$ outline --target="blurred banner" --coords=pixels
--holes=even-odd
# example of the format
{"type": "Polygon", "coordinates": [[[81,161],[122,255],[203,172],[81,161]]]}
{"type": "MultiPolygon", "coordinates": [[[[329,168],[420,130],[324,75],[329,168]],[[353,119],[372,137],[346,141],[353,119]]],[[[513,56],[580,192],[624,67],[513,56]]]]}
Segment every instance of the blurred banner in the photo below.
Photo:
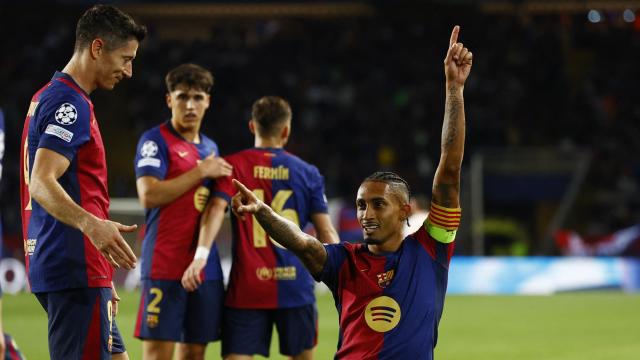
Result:
{"type": "Polygon", "coordinates": [[[448,290],[448,294],[516,294],[539,295],[555,294],[560,292],[611,289],[619,289],[629,292],[640,292],[640,258],[596,257],[473,257],[457,256],[452,259],[450,267],[448,290]]]}

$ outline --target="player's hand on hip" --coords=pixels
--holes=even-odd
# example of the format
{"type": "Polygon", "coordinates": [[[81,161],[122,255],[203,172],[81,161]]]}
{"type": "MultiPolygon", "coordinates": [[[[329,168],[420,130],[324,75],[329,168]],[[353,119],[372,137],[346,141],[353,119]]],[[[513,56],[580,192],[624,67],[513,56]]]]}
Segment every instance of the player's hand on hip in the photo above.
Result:
{"type": "Polygon", "coordinates": [[[114,221],[97,219],[86,229],[85,233],[94,245],[111,264],[117,268],[134,269],[137,259],[132,250],[119,232],[132,232],[137,229],[137,225],[124,225],[114,221]]]}
{"type": "Polygon", "coordinates": [[[451,34],[449,46],[444,62],[445,75],[448,89],[450,86],[463,87],[472,67],[473,55],[462,43],[457,42],[460,29],[460,26],[455,25],[451,34]]]}
{"type": "Polygon", "coordinates": [[[202,282],[201,273],[206,265],[207,261],[206,259],[194,259],[189,266],[185,271],[181,280],[183,287],[188,291],[193,291],[197,289],[202,282]]]}
{"type": "Polygon", "coordinates": [[[232,173],[233,167],[224,159],[220,157],[216,157],[215,155],[210,155],[200,162],[199,166],[202,172],[203,177],[212,178],[216,178],[224,176],[230,176],[232,173]]]}
{"type": "Polygon", "coordinates": [[[260,207],[264,205],[255,195],[255,194],[244,185],[237,180],[233,179],[233,183],[239,192],[235,195],[234,195],[231,201],[231,208],[234,214],[244,220],[244,214],[246,213],[253,214],[259,211],[260,207]]]}

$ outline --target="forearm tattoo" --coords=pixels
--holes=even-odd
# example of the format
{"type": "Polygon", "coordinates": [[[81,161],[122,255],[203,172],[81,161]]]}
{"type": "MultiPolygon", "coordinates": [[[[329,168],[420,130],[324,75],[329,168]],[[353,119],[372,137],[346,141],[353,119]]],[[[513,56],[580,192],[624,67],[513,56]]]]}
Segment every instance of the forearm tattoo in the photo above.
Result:
{"type": "Polygon", "coordinates": [[[300,258],[312,275],[320,274],[326,260],[326,251],[320,241],[305,233],[294,223],[276,214],[272,209],[266,207],[255,214],[257,219],[269,236],[281,245],[293,252],[300,258]]]}
{"type": "Polygon", "coordinates": [[[445,106],[445,113],[442,134],[441,143],[443,150],[449,150],[456,139],[458,135],[461,118],[463,116],[464,106],[463,96],[457,94],[455,89],[449,89],[449,95],[447,95],[445,106]]]}

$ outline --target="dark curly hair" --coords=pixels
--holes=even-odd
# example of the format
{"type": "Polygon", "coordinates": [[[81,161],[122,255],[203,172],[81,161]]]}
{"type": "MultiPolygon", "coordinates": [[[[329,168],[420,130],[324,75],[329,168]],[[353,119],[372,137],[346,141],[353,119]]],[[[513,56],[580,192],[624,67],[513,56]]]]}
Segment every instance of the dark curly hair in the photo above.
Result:
{"type": "Polygon", "coordinates": [[[95,5],[89,9],[82,15],[77,24],[76,33],[75,51],[79,51],[90,45],[94,39],[99,38],[103,39],[107,49],[113,49],[118,47],[128,40],[135,39],[140,42],[144,39],[147,33],[146,27],[142,25],[136,24],[132,17],[115,7],[110,5],[95,5]]]}
{"type": "Polygon", "coordinates": [[[188,63],[186,64],[182,64],[168,72],[165,78],[165,83],[168,91],[171,92],[175,90],[178,85],[185,85],[191,89],[191,88],[209,93],[214,83],[214,78],[210,71],[197,64],[188,63]]]}

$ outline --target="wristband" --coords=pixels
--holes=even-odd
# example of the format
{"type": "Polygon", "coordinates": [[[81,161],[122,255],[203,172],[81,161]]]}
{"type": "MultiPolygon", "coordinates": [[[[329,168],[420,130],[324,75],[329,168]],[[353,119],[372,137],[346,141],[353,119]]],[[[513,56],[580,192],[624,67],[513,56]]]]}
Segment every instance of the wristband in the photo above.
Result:
{"type": "Polygon", "coordinates": [[[194,257],[194,261],[196,259],[202,259],[207,260],[209,255],[210,251],[207,247],[203,246],[198,246],[195,253],[194,257]]]}

